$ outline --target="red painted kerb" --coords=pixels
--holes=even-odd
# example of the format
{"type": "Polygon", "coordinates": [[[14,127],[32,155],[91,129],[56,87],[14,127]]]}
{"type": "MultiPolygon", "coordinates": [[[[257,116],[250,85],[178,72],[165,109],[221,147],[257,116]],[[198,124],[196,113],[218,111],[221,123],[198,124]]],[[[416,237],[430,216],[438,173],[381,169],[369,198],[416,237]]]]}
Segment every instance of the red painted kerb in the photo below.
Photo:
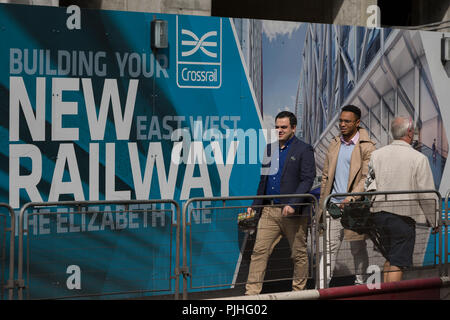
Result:
{"type": "Polygon", "coordinates": [[[363,300],[368,300],[372,299],[381,300],[407,300],[418,299],[423,300],[427,299],[436,300],[440,300],[440,290],[443,284],[441,278],[437,277],[436,278],[405,280],[397,282],[387,283],[382,283],[379,285],[380,289],[371,289],[366,285],[357,285],[323,289],[319,289],[320,299],[340,299],[363,300]]]}

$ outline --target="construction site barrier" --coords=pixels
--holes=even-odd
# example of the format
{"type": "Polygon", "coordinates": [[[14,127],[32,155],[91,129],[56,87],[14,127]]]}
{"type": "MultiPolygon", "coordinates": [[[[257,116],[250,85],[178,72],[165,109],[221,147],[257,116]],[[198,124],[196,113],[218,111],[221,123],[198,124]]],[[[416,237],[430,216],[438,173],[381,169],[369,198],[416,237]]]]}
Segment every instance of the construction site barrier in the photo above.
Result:
{"type": "MultiPolygon", "coordinates": [[[[331,199],[338,197],[342,199],[349,196],[372,199],[376,196],[382,196],[383,200],[378,200],[372,203],[371,210],[374,214],[374,210],[381,211],[385,208],[395,208],[395,210],[402,210],[411,214],[412,208],[419,206],[419,202],[426,203],[430,213],[434,212],[435,223],[439,227],[437,235],[438,237],[438,248],[436,248],[436,241],[435,236],[431,236],[432,240],[428,241],[430,233],[430,229],[427,224],[420,223],[416,223],[416,240],[413,269],[418,264],[426,264],[434,267],[439,265],[439,276],[444,275],[443,261],[442,228],[443,223],[442,214],[442,199],[440,193],[436,190],[407,190],[403,191],[386,191],[350,193],[339,193],[331,194],[325,199],[323,207],[324,212],[328,212],[332,204],[331,199]],[[418,198],[414,197],[408,199],[409,196],[416,196],[421,194],[433,195],[426,198],[418,198]],[[433,255],[430,257],[425,257],[425,253],[433,251],[433,255]],[[427,248],[427,244],[433,246],[433,250],[427,248]],[[404,195],[405,197],[398,198],[397,195],[404,195]]],[[[331,223],[323,223],[322,228],[324,229],[323,236],[322,259],[326,262],[321,265],[321,284],[318,288],[327,288],[329,284],[328,276],[331,270],[331,260],[329,256],[329,235],[331,223]]],[[[371,260],[369,265],[382,265],[385,260],[380,250],[370,232],[364,234],[371,235],[372,243],[376,244],[371,248],[367,248],[369,255],[368,260],[371,260]]],[[[350,249],[348,253],[342,252],[336,253],[339,255],[346,255],[346,258],[339,260],[336,255],[334,262],[337,267],[338,263],[346,263],[353,258],[350,249]]],[[[346,276],[356,274],[353,270],[340,275],[346,276]]],[[[334,225],[341,224],[340,219],[334,219],[334,225]]],[[[326,218],[331,222],[330,214],[326,214],[326,218]]],[[[419,217],[412,216],[413,220],[419,217]]],[[[367,273],[363,275],[367,278],[367,273]]],[[[344,266],[343,271],[347,270],[344,266]]]]}
{"type": "MultiPolygon", "coordinates": [[[[228,288],[240,284],[246,284],[248,270],[244,270],[240,282],[237,278],[238,274],[238,267],[242,258],[244,247],[249,234],[238,231],[237,217],[239,212],[245,212],[248,207],[257,208],[272,206],[283,207],[279,204],[265,204],[258,207],[252,206],[251,201],[257,199],[269,201],[276,199],[292,198],[309,200],[308,203],[292,204],[290,205],[313,206],[309,216],[312,243],[309,258],[310,262],[309,279],[313,278],[312,273],[315,269],[315,258],[318,247],[318,229],[314,219],[314,213],[318,207],[318,203],[316,197],[310,194],[290,194],[286,195],[217,197],[189,199],[183,206],[182,211],[183,226],[182,231],[182,269],[184,274],[183,281],[183,299],[188,299],[188,290],[219,288],[228,288]],[[235,274],[215,274],[205,275],[201,268],[206,266],[198,265],[201,258],[200,254],[220,257],[219,261],[234,264],[228,268],[235,274]],[[192,223],[194,214],[200,215],[202,211],[207,211],[210,218],[216,222],[208,227],[201,227],[192,223]],[[234,240],[230,240],[230,236],[220,237],[221,225],[228,225],[226,230],[235,234],[234,240]],[[231,248],[225,252],[217,252],[216,245],[225,238],[231,243],[221,243],[222,248],[231,248]],[[243,238],[242,245],[239,249],[239,233],[243,238]],[[207,276],[215,281],[199,279],[207,276]],[[201,239],[197,248],[193,234],[195,239],[201,239]],[[207,238],[211,238],[213,243],[208,243],[207,238]],[[189,228],[189,238],[186,232],[189,228]],[[206,203],[210,206],[201,205],[206,203]],[[203,249],[201,253],[199,247],[203,249]],[[206,248],[211,248],[209,252],[206,248]]],[[[292,276],[281,278],[272,281],[292,280],[292,276]]],[[[300,218],[294,215],[289,218],[300,218]]]]}
{"type": "Polygon", "coordinates": [[[18,262],[17,279],[19,300],[24,299],[24,290],[28,299],[55,299],[97,297],[124,295],[128,297],[151,292],[172,292],[172,282],[175,278],[175,299],[179,299],[179,292],[180,220],[180,209],[178,203],[172,200],[117,200],[115,201],[70,201],[35,203],[27,203],[20,209],[18,233],[18,262]],[[152,246],[148,238],[150,221],[146,220],[150,212],[152,216],[157,212],[165,219],[166,212],[170,213],[170,224],[156,238],[165,238],[165,243],[152,246]],[[83,275],[88,279],[87,284],[96,283],[97,287],[86,291],[80,284],[75,293],[67,295],[67,289],[62,282],[70,272],[76,273],[79,261],[86,266],[83,275]],[[109,234],[89,232],[89,227],[97,231],[101,228],[94,226],[97,216],[101,216],[109,227],[109,234]],[[165,279],[154,279],[151,267],[158,268],[157,262],[163,264],[165,279]],[[133,224],[133,230],[127,229],[124,223],[118,229],[118,219],[115,224],[111,219],[114,212],[117,220],[119,213],[122,220],[133,224]],[[175,226],[175,266],[173,267],[172,239],[175,226]],[[45,283],[45,293],[31,291],[34,287],[45,283]],[[34,249],[38,247],[36,255],[32,257],[34,270],[30,270],[30,254],[34,249]],[[144,241],[139,239],[136,232],[144,232],[147,236],[144,241]],[[136,221],[142,218],[148,229],[142,228],[136,221]],[[108,269],[112,268],[111,259],[115,259],[114,271],[108,269]],[[170,209],[155,208],[169,204],[170,209]],[[60,267],[68,265],[67,272],[60,267]],[[164,251],[151,254],[155,249],[164,251]],[[49,234],[54,234],[50,239],[45,237],[49,234]],[[72,233],[68,232],[71,228],[76,231],[72,233]],[[25,233],[26,235],[26,252],[25,249],[25,233]],[[26,257],[27,265],[23,264],[26,257]],[[129,218],[125,218],[126,213],[129,218]]]}

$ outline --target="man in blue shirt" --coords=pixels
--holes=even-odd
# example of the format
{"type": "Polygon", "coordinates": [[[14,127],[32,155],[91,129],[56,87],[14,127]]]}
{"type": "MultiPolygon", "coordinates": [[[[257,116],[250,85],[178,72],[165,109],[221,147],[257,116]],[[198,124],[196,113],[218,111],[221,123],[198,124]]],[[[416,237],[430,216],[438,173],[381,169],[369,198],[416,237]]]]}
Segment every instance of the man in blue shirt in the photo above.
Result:
{"type": "MultiPolygon", "coordinates": [[[[276,241],[283,235],[287,237],[291,250],[291,257],[294,263],[294,272],[292,286],[293,290],[304,290],[308,276],[307,229],[309,208],[305,206],[299,206],[304,200],[303,198],[279,198],[273,201],[274,205],[267,205],[262,199],[256,199],[253,203],[253,207],[264,205],[258,225],[256,239],[251,259],[246,289],[246,295],[260,294],[268,260],[276,241]]],[[[271,153],[271,149],[278,148],[278,153],[274,151],[270,164],[269,175],[262,174],[258,188],[257,195],[306,194],[311,189],[316,172],[314,154],[312,146],[299,140],[295,135],[297,120],[294,114],[284,110],[276,116],[275,127],[278,132],[278,144],[268,145],[267,155],[271,153]]],[[[248,208],[249,213],[253,208],[248,208]]]]}

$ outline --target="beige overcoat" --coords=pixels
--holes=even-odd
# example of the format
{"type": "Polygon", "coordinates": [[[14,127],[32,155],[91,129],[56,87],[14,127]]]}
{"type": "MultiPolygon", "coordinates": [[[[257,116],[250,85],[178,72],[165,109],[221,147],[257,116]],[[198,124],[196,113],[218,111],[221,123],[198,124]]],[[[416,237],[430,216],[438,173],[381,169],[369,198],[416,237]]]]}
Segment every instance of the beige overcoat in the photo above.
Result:
{"type": "MultiPolygon", "coordinates": [[[[375,149],[375,143],[370,140],[367,130],[359,127],[359,140],[356,144],[351,156],[349,179],[348,183],[347,192],[364,192],[364,185],[368,171],[368,164],[370,160],[371,154],[375,149]]],[[[333,185],[335,173],[341,142],[340,137],[336,136],[330,143],[326,156],[322,173],[321,190],[320,194],[318,220],[321,221],[324,202],[326,198],[331,192],[333,185]]],[[[349,240],[361,240],[365,238],[365,236],[346,229],[344,231],[344,239],[349,240]]],[[[355,197],[348,197],[354,201],[355,197]]]]}

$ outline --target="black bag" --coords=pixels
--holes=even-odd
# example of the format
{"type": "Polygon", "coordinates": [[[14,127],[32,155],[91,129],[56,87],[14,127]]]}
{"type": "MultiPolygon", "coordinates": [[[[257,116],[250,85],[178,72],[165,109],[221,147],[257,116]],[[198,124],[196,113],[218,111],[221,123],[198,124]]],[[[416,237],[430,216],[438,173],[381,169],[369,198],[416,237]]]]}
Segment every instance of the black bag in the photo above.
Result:
{"type": "Polygon", "coordinates": [[[257,225],[259,221],[259,216],[256,212],[256,210],[252,210],[250,214],[246,212],[240,213],[238,215],[238,226],[241,231],[245,232],[249,232],[252,234],[255,230],[256,232],[257,225]]]}
{"type": "Polygon", "coordinates": [[[358,201],[345,203],[342,210],[336,203],[332,203],[328,209],[330,216],[334,219],[341,218],[341,223],[344,228],[354,231],[360,234],[368,233],[373,226],[371,214],[370,209],[371,205],[371,201],[367,198],[363,198],[358,201]]]}
{"type": "Polygon", "coordinates": [[[334,203],[331,203],[327,211],[333,219],[338,219],[342,217],[342,210],[339,206],[334,203]]]}
{"type": "Polygon", "coordinates": [[[369,233],[373,229],[372,212],[371,214],[370,209],[372,202],[367,198],[365,197],[358,201],[346,203],[342,211],[341,223],[345,229],[349,229],[358,233],[361,234],[369,233]]]}
{"type": "Polygon", "coordinates": [[[370,211],[372,203],[369,199],[364,198],[356,202],[350,202],[345,204],[343,209],[339,208],[339,206],[334,203],[331,204],[328,211],[334,219],[341,218],[341,223],[344,228],[357,232],[359,234],[367,234],[374,244],[375,249],[379,251],[384,257],[387,257],[387,251],[381,241],[381,237],[378,229],[373,222],[373,215],[370,211]]]}

